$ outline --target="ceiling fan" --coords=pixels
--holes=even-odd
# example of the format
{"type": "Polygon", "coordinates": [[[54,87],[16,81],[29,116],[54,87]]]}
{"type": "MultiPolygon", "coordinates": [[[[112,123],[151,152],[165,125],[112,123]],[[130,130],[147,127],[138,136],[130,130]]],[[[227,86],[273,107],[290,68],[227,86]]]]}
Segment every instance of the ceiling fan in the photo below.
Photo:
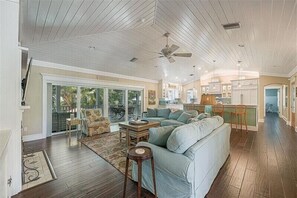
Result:
{"type": "Polygon", "coordinates": [[[164,35],[167,39],[167,43],[165,47],[163,48],[159,54],[160,54],[159,58],[161,58],[166,57],[170,63],[174,63],[175,61],[173,57],[173,56],[178,57],[191,57],[192,55],[192,53],[174,53],[178,48],[179,50],[179,46],[178,46],[174,44],[172,44],[169,48],[168,41],[170,33],[166,32],[168,33],[165,33],[164,35]]]}

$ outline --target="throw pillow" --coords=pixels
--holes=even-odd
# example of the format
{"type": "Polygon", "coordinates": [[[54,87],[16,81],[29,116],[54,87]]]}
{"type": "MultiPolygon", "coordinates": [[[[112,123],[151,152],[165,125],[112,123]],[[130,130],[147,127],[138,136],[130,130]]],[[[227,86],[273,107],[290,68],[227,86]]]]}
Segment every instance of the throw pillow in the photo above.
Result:
{"type": "Polygon", "coordinates": [[[182,123],[187,123],[188,121],[192,116],[192,115],[185,112],[184,112],[178,117],[177,121],[184,122],[182,123]]]}
{"type": "Polygon", "coordinates": [[[157,117],[162,117],[168,119],[169,115],[171,111],[169,108],[164,108],[166,109],[157,109],[157,117]]]}
{"type": "Polygon", "coordinates": [[[197,118],[199,120],[201,120],[208,117],[207,114],[203,113],[202,113],[198,115],[197,118]]]}
{"type": "Polygon", "coordinates": [[[165,127],[151,128],[149,130],[149,137],[148,142],[155,145],[163,147],[166,147],[166,145],[168,138],[171,135],[172,131],[177,127],[173,126],[163,126],[165,127]]]}
{"type": "Polygon", "coordinates": [[[192,117],[196,117],[198,115],[198,111],[194,110],[189,110],[187,111],[186,112],[186,113],[191,114],[192,117]]]}
{"type": "Polygon", "coordinates": [[[169,117],[169,119],[177,120],[183,112],[182,110],[176,110],[178,111],[170,112],[169,117]]]}
{"type": "Polygon", "coordinates": [[[157,112],[156,109],[147,108],[147,116],[145,117],[156,117],[157,116],[157,112]]]}

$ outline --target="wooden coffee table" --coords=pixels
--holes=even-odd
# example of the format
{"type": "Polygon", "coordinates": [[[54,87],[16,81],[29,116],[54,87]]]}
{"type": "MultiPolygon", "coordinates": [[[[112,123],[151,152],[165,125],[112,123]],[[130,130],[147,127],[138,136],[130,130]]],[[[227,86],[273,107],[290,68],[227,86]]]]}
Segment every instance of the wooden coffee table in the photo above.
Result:
{"type": "Polygon", "coordinates": [[[118,124],[122,129],[126,131],[126,138],[128,148],[130,145],[130,137],[132,137],[136,138],[136,143],[138,143],[140,138],[144,137],[148,137],[149,133],[148,134],[148,129],[154,127],[159,127],[160,125],[160,123],[158,122],[150,122],[146,124],[142,125],[132,125],[128,123],[130,122],[122,122],[118,124]]]}

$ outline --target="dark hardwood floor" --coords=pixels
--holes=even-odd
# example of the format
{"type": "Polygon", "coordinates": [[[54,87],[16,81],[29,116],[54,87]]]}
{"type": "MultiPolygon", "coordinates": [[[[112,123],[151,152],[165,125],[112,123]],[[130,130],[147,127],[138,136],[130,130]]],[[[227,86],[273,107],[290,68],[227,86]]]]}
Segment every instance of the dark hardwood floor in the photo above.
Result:
{"type": "MultiPolygon", "coordinates": [[[[231,134],[231,151],[230,156],[220,171],[209,192],[206,198],[233,197],[288,197],[292,198],[297,197],[297,133],[282,120],[275,115],[269,114],[266,118],[264,123],[260,123],[259,132],[249,132],[248,134],[233,130],[231,134]]],[[[123,188],[124,176],[112,166],[98,156],[93,152],[84,146],[74,145],[69,147],[67,143],[67,139],[63,134],[42,140],[25,143],[25,152],[44,150],[45,149],[47,152],[55,170],[58,179],[50,182],[22,192],[14,197],[19,198],[24,197],[28,198],[45,197],[121,197],[123,188]]],[[[127,188],[127,195],[132,198],[136,197],[137,187],[136,183],[129,181],[127,188]]],[[[144,197],[153,197],[147,191],[144,197]]]]}

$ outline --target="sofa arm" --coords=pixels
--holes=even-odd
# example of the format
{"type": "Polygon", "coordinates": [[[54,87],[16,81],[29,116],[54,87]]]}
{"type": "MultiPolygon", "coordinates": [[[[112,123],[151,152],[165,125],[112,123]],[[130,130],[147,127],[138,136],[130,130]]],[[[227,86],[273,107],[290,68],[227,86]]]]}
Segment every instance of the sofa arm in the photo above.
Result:
{"type": "Polygon", "coordinates": [[[140,142],[136,145],[139,146],[145,146],[150,147],[153,153],[155,168],[174,176],[189,182],[193,180],[194,166],[193,161],[189,159],[189,158],[182,154],[174,153],[165,148],[157,146],[147,142],[140,142]]]}

